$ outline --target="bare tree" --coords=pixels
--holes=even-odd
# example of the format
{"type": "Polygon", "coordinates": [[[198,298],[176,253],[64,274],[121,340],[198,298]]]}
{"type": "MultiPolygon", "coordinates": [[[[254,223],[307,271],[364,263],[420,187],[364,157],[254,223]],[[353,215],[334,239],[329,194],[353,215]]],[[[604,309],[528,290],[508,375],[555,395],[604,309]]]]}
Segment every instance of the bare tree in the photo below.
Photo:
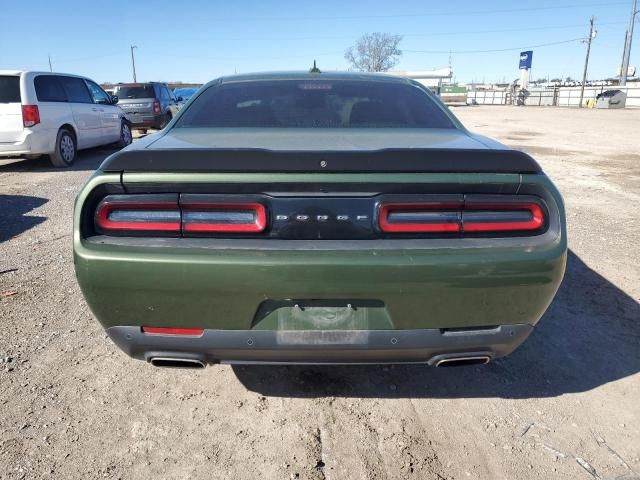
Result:
{"type": "Polygon", "coordinates": [[[371,72],[380,72],[387,71],[394,67],[398,62],[402,52],[398,47],[403,36],[377,32],[369,34],[365,34],[357,41],[355,46],[350,47],[345,53],[345,58],[356,70],[371,72]]]}

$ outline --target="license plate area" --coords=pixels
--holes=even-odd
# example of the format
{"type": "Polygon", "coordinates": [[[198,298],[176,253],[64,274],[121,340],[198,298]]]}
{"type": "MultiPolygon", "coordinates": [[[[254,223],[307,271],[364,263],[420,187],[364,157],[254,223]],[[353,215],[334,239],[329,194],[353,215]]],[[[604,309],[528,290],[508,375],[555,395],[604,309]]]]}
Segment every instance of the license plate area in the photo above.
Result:
{"type": "Polygon", "coordinates": [[[383,301],[373,300],[317,300],[299,299],[301,300],[269,300],[262,302],[255,315],[252,328],[259,330],[298,331],[323,331],[387,329],[394,328],[383,301]]]}

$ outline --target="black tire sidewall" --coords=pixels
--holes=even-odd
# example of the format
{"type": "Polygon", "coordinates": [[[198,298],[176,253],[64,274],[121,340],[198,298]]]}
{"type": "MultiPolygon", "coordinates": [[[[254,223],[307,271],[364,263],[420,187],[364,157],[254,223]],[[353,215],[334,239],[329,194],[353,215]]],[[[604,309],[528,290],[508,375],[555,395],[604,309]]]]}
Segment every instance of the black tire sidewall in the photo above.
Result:
{"type": "Polygon", "coordinates": [[[55,151],[50,157],[51,161],[55,167],[63,168],[70,166],[74,163],[77,158],[77,144],[76,140],[74,136],[68,129],[63,128],[59,130],[56,139],[55,151]],[[71,140],[73,144],[74,150],[74,155],[70,162],[63,158],[61,149],[61,145],[62,139],[67,135],[71,140]]]}
{"type": "Polygon", "coordinates": [[[127,122],[123,121],[122,123],[121,121],[121,132],[120,136],[119,145],[122,149],[123,148],[133,143],[133,136],[132,131],[130,126],[127,122]],[[130,142],[126,144],[124,137],[124,131],[125,125],[129,130],[130,142]]]}
{"type": "Polygon", "coordinates": [[[161,128],[165,128],[171,121],[172,119],[172,115],[170,111],[168,111],[165,115],[165,119],[161,127],[161,128]]]}

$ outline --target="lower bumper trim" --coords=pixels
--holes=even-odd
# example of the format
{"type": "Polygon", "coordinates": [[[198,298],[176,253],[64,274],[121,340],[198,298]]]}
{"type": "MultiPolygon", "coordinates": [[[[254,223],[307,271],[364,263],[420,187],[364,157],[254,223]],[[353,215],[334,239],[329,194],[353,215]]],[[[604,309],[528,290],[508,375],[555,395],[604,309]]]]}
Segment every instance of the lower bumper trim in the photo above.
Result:
{"type": "Polygon", "coordinates": [[[197,337],[184,337],[143,333],[139,326],[115,326],[107,329],[108,336],[126,353],[133,358],[148,361],[157,357],[195,360],[204,363],[321,364],[425,363],[435,365],[449,358],[486,356],[493,359],[509,354],[529,336],[533,329],[531,325],[517,324],[492,327],[486,329],[454,330],[429,329],[391,330],[274,331],[270,330],[222,330],[206,329],[202,335],[197,337]]]}

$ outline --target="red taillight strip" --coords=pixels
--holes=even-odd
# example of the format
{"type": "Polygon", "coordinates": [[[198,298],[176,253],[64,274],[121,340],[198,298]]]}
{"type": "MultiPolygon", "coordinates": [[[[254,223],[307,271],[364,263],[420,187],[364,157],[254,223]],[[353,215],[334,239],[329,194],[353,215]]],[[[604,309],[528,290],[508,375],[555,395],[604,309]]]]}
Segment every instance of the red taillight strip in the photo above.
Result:
{"type": "Polygon", "coordinates": [[[397,233],[435,233],[458,232],[493,232],[516,231],[528,231],[537,230],[543,227],[545,216],[542,208],[539,204],[532,202],[522,203],[496,202],[459,204],[433,203],[427,202],[423,203],[418,202],[414,203],[395,203],[381,204],[379,212],[379,225],[382,232],[397,233]],[[415,211],[417,210],[450,213],[454,212],[459,213],[458,222],[438,223],[423,222],[425,223],[412,222],[393,223],[389,221],[390,213],[396,211],[415,211]],[[515,210],[531,212],[531,219],[526,221],[465,222],[465,212],[472,212],[493,211],[499,214],[500,211],[513,211],[515,210]]]}
{"type": "Polygon", "coordinates": [[[210,222],[204,223],[188,222],[183,218],[183,232],[201,232],[238,233],[258,233],[265,230],[267,223],[267,217],[264,205],[257,203],[222,203],[194,202],[192,203],[182,203],[181,206],[184,211],[200,211],[204,212],[209,211],[239,212],[250,211],[254,213],[255,217],[253,222],[243,223],[216,223],[210,222]]]}
{"type": "Polygon", "coordinates": [[[536,230],[540,228],[544,225],[544,214],[540,205],[533,203],[484,203],[482,204],[475,204],[465,205],[464,209],[469,211],[488,210],[492,209],[499,210],[527,210],[531,212],[532,217],[529,221],[511,222],[486,222],[468,223],[464,222],[464,212],[463,215],[463,223],[462,232],[487,232],[510,231],[525,231],[536,230]]]}
{"type": "Polygon", "coordinates": [[[156,210],[163,209],[179,211],[177,202],[115,202],[113,203],[102,203],[98,208],[96,214],[96,220],[97,224],[101,229],[109,231],[152,231],[175,232],[180,232],[181,226],[180,221],[172,222],[149,222],[113,221],[109,219],[109,214],[115,210],[156,210]]]}
{"type": "Polygon", "coordinates": [[[391,223],[389,220],[389,214],[394,211],[410,210],[443,211],[456,212],[461,208],[462,204],[452,203],[399,203],[381,204],[379,212],[379,226],[383,232],[396,233],[413,233],[430,232],[434,233],[441,232],[459,232],[461,228],[460,222],[434,223],[391,223]]]}
{"type": "Polygon", "coordinates": [[[146,334],[163,335],[193,336],[200,336],[204,333],[204,329],[188,328],[178,328],[162,327],[158,327],[142,326],[142,332],[146,334]]]}

